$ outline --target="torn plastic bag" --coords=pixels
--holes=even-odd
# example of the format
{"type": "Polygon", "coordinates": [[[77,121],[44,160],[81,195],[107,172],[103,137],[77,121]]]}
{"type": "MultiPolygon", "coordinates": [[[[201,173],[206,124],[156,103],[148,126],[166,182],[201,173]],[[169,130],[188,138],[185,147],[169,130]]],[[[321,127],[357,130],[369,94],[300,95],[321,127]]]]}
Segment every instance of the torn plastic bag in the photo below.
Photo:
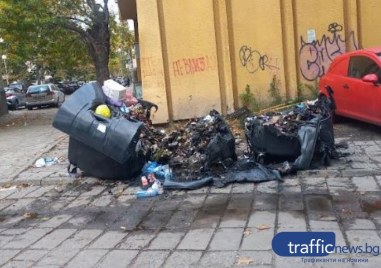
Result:
{"type": "Polygon", "coordinates": [[[235,139],[229,128],[226,123],[221,116],[216,110],[212,110],[209,115],[212,120],[216,120],[217,128],[217,132],[211,139],[206,149],[206,162],[207,166],[218,163],[225,160],[230,159],[234,161],[238,159],[235,152],[235,139]]]}
{"type": "Polygon", "coordinates": [[[171,179],[165,178],[164,184],[163,185],[164,189],[175,189],[190,190],[194,190],[205,186],[208,185],[213,181],[213,177],[206,177],[198,180],[186,181],[176,181],[171,179]]]}
{"type": "Polygon", "coordinates": [[[233,167],[226,173],[221,175],[220,178],[213,178],[213,185],[217,187],[223,187],[230,183],[237,182],[261,182],[275,180],[281,180],[281,176],[279,171],[275,169],[270,168],[258,163],[251,159],[242,159],[237,161],[233,167]]]}

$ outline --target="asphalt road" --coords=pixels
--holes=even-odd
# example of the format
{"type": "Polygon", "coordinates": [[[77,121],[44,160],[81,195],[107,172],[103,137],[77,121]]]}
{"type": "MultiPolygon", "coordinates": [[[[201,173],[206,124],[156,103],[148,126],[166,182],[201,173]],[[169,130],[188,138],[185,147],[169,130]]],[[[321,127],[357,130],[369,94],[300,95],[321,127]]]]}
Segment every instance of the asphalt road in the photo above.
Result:
{"type": "Polygon", "coordinates": [[[335,137],[342,138],[348,138],[351,140],[362,140],[366,141],[371,140],[376,140],[381,138],[381,127],[370,124],[363,122],[347,118],[340,118],[340,121],[334,124],[334,131],[335,137]]]}

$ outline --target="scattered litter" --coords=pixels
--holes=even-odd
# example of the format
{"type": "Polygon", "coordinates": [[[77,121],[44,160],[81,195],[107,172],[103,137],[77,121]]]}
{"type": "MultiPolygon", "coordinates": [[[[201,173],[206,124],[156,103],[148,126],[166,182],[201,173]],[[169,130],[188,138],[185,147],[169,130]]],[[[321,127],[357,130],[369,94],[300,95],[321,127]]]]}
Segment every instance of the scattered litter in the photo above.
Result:
{"type": "Polygon", "coordinates": [[[351,215],[352,214],[352,210],[349,208],[343,208],[341,212],[344,214],[348,214],[351,215]]]}
{"type": "Polygon", "coordinates": [[[56,157],[52,158],[54,157],[45,157],[43,158],[39,158],[35,163],[35,167],[39,168],[44,167],[50,166],[56,164],[58,162],[58,158],[56,157]]]}
{"type": "Polygon", "coordinates": [[[0,186],[0,192],[4,191],[8,191],[17,190],[17,186],[13,186],[5,187],[0,186]]]}
{"type": "Polygon", "coordinates": [[[18,188],[27,188],[31,186],[30,184],[26,183],[20,183],[22,184],[18,184],[17,187],[18,188]]]}
{"type": "Polygon", "coordinates": [[[163,188],[162,182],[158,179],[156,179],[153,173],[149,173],[147,177],[146,176],[142,176],[141,180],[142,182],[141,189],[136,192],[136,195],[138,199],[140,198],[151,197],[163,194],[164,191],[163,188]]]}
{"type": "Polygon", "coordinates": [[[140,198],[153,197],[159,195],[159,193],[155,190],[150,187],[146,190],[138,190],[136,194],[137,198],[140,199],[140,198]]]}
{"type": "Polygon", "coordinates": [[[37,218],[38,214],[39,213],[31,212],[27,212],[22,216],[26,219],[33,219],[37,218]]]}
{"type": "Polygon", "coordinates": [[[332,216],[320,215],[320,220],[327,221],[336,221],[337,220],[336,217],[332,216]]]}
{"type": "Polygon", "coordinates": [[[120,226],[120,228],[123,232],[127,232],[127,228],[124,226],[120,226]]]}
{"type": "Polygon", "coordinates": [[[54,189],[56,192],[61,193],[64,191],[63,188],[59,187],[60,186],[55,186],[54,189]]]}

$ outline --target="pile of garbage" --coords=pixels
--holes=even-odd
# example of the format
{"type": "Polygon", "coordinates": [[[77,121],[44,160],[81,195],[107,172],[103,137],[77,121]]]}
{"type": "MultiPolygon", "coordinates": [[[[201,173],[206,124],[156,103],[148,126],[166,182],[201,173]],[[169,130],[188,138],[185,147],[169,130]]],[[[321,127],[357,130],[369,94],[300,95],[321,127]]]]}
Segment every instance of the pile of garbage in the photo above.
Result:
{"type": "Polygon", "coordinates": [[[148,160],[162,164],[168,164],[173,170],[174,176],[183,181],[192,180],[201,176],[215,165],[228,165],[237,160],[235,149],[235,140],[228,126],[221,116],[217,111],[213,110],[205,118],[193,119],[184,124],[181,128],[178,128],[167,133],[148,125],[142,132],[141,137],[142,147],[148,160]]]}
{"type": "Polygon", "coordinates": [[[107,80],[102,87],[97,83],[86,84],[78,90],[60,108],[53,122],[53,126],[69,135],[69,161],[74,167],[78,167],[87,175],[108,179],[129,179],[139,177],[139,182],[142,189],[137,195],[141,197],[159,195],[166,189],[195,189],[211,183],[220,188],[231,182],[280,180],[283,174],[287,174],[296,170],[311,168],[313,163],[318,162],[328,165],[328,159],[337,157],[334,141],[330,110],[324,99],[296,105],[294,109],[279,113],[270,113],[245,118],[245,133],[249,149],[248,155],[237,158],[235,147],[235,139],[228,125],[219,113],[213,109],[206,117],[192,119],[174,129],[167,131],[154,127],[150,119],[152,108],[155,112],[159,109],[155,104],[145,100],[135,98],[131,89],[123,86],[111,80],[107,80]]]}
{"type": "Polygon", "coordinates": [[[314,101],[296,104],[293,109],[284,111],[279,113],[270,113],[246,118],[245,123],[245,133],[251,153],[257,162],[265,164],[278,163],[283,160],[293,162],[290,164],[286,162],[287,170],[283,171],[287,173],[297,170],[302,170],[316,167],[316,165],[328,165],[330,159],[337,159],[339,155],[336,150],[334,139],[333,126],[331,118],[331,110],[329,104],[325,98],[320,98],[314,101]]]}

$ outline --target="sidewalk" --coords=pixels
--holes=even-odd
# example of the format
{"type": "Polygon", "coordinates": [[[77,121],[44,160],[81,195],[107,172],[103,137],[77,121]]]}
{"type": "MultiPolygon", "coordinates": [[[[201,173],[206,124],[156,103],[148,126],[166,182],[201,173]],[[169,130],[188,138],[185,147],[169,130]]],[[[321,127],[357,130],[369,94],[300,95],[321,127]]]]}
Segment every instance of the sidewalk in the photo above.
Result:
{"type": "MultiPolygon", "coordinates": [[[[222,189],[207,187],[193,191],[170,191],[158,197],[137,200],[135,195],[137,188],[121,182],[106,182],[92,178],[72,179],[67,176],[65,162],[45,168],[28,168],[17,175],[11,182],[20,186],[0,190],[0,266],[9,267],[120,267],[333,267],[381,267],[381,257],[348,254],[332,255],[306,263],[299,257],[279,257],[272,251],[271,242],[275,234],[284,231],[334,231],[338,245],[358,246],[366,244],[380,247],[381,207],[381,140],[369,141],[350,141],[348,151],[356,153],[331,164],[329,168],[299,172],[297,176],[289,177],[283,182],[274,181],[255,184],[232,184],[222,189]]],[[[63,159],[67,153],[67,137],[45,154],[63,159]]]]}

